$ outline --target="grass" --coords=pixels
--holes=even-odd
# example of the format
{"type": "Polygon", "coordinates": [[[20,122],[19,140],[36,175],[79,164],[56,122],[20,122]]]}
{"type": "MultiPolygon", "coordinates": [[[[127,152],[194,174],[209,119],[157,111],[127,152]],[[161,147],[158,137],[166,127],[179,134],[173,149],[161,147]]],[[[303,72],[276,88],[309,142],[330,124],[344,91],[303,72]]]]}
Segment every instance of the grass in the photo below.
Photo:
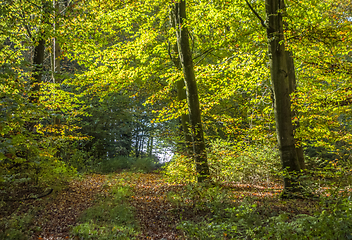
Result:
{"type": "MultiPolygon", "coordinates": [[[[139,228],[134,218],[134,210],[128,203],[128,199],[132,194],[130,186],[112,185],[112,187],[109,194],[100,196],[99,201],[98,199],[96,205],[86,210],[79,218],[77,226],[73,227],[71,232],[72,236],[77,237],[80,239],[97,239],[101,240],[116,239],[135,239],[139,232],[139,228]]],[[[109,189],[109,184],[105,187],[109,189]]]]}

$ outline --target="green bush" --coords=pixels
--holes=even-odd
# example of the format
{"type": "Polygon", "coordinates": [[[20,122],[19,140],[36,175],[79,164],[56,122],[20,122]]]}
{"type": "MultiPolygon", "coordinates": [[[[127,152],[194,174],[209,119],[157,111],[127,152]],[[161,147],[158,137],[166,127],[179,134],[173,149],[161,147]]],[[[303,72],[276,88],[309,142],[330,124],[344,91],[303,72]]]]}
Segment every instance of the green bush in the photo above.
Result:
{"type": "Polygon", "coordinates": [[[34,231],[38,231],[39,229],[34,228],[30,228],[34,220],[34,215],[33,211],[29,211],[29,212],[24,214],[18,215],[15,213],[7,217],[1,218],[0,221],[0,239],[7,240],[27,240],[33,235],[34,231]]]}
{"type": "Polygon", "coordinates": [[[183,155],[181,154],[175,153],[173,157],[170,162],[167,163],[164,167],[164,173],[170,181],[175,182],[195,182],[196,180],[196,170],[195,165],[192,159],[188,156],[183,155]]]}
{"type": "Polygon", "coordinates": [[[154,158],[149,157],[141,158],[137,158],[124,156],[120,156],[115,158],[109,159],[105,159],[100,162],[96,165],[95,170],[96,171],[103,173],[110,173],[114,172],[118,170],[128,169],[133,171],[146,173],[151,171],[155,169],[158,165],[155,161],[154,158]]]}
{"type": "Polygon", "coordinates": [[[352,239],[352,231],[351,233],[352,225],[352,202],[346,201],[346,199],[343,203],[330,210],[325,210],[312,216],[303,214],[295,216],[293,219],[289,220],[286,214],[282,214],[276,217],[272,217],[266,221],[266,226],[258,228],[259,230],[257,234],[260,239],[268,239],[272,238],[277,239],[318,239],[331,240],[352,239]]]}
{"type": "Polygon", "coordinates": [[[203,240],[214,239],[250,239],[248,233],[250,233],[252,227],[258,225],[260,226],[260,221],[258,215],[255,211],[256,205],[245,205],[245,204],[238,207],[228,208],[221,212],[214,212],[213,217],[209,219],[205,219],[202,221],[197,223],[189,221],[185,221],[180,223],[177,228],[186,233],[187,239],[199,239],[203,240]]]}
{"type": "MultiPolygon", "coordinates": [[[[210,169],[212,178],[214,182],[233,181],[240,182],[248,182],[253,184],[265,181],[270,181],[277,178],[277,174],[281,168],[278,150],[274,147],[258,145],[256,146],[248,146],[242,143],[232,143],[221,140],[212,141],[208,150],[208,162],[210,169]]],[[[173,181],[196,181],[196,176],[195,165],[189,156],[175,154],[172,160],[166,165],[165,170],[166,175],[173,181]]]]}
{"type": "Polygon", "coordinates": [[[143,158],[136,158],[131,167],[131,170],[139,172],[147,173],[152,171],[157,168],[157,163],[155,159],[151,157],[147,157],[143,158]]]}
{"type": "Polygon", "coordinates": [[[103,159],[102,161],[97,164],[96,169],[99,172],[106,173],[110,173],[114,172],[118,170],[127,169],[131,169],[131,167],[135,161],[135,159],[131,157],[125,156],[120,156],[118,157],[117,157],[109,159],[103,159]]]}

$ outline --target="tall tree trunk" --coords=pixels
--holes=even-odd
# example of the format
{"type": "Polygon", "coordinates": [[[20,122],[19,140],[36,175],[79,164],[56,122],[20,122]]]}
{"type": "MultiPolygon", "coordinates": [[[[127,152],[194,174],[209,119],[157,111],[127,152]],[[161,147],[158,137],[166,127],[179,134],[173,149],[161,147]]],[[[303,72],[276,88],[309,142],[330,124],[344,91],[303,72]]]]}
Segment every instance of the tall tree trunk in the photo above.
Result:
{"type": "MultiPolygon", "coordinates": [[[[37,104],[39,103],[39,99],[40,85],[43,73],[44,54],[45,48],[45,41],[42,39],[40,39],[34,50],[33,62],[34,68],[31,79],[31,84],[32,86],[30,92],[29,102],[33,104],[37,104]]],[[[27,123],[27,127],[26,127],[29,131],[34,132],[36,131],[34,127],[35,125],[35,120],[33,119],[32,118],[31,122],[27,123]]]]}
{"type": "Polygon", "coordinates": [[[153,133],[150,133],[148,140],[147,151],[147,156],[150,157],[152,156],[153,148],[153,133]]]}
{"type": "Polygon", "coordinates": [[[209,168],[208,165],[201,119],[201,113],[199,103],[198,93],[194,70],[192,56],[189,44],[188,28],[184,25],[184,21],[186,18],[186,4],[185,0],[175,1],[173,6],[172,13],[175,20],[176,28],[175,27],[176,33],[179,56],[183,72],[185,85],[186,87],[187,99],[191,129],[193,148],[194,158],[198,175],[198,182],[202,182],[210,178],[209,168]]]}
{"type": "MultiPolygon", "coordinates": [[[[184,141],[185,139],[184,148],[188,155],[192,155],[193,149],[192,142],[193,142],[189,127],[189,114],[184,113],[180,117],[183,135],[184,135],[184,141]]],[[[177,98],[177,100],[180,102],[187,99],[187,95],[185,87],[185,83],[184,79],[181,79],[176,82],[177,98]]],[[[173,46],[172,52],[171,52],[169,47],[169,55],[175,66],[178,70],[182,71],[182,66],[181,66],[179,54],[177,42],[173,46]]],[[[176,24],[174,14],[172,10],[170,13],[170,23],[172,27],[176,29],[176,24]]]]}
{"type": "MultiPolygon", "coordinates": [[[[294,93],[295,92],[297,87],[296,84],[295,68],[293,59],[292,54],[290,51],[286,51],[287,64],[288,68],[288,74],[290,85],[290,94],[294,93]]],[[[301,145],[297,146],[297,142],[300,143],[302,139],[297,138],[294,134],[296,151],[300,167],[303,170],[305,167],[305,163],[303,147],[301,145]]],[[[299,121],[295,121],[293,127],[294,133],[299,127],[299,121]]],[[[292,110],[292,117],[294,117],[298,115],[298,113],[292,110]]]]}
{"type": "Polygon", "coordinates": [[[139,128],[137,127],[135,131],[136,132],[135,135],[136,133],[135,138],[135,157],[138,158],[139,156],[139,150],[138,152],[139,148],[139,128]]]}
{"type": "Polygon", "coordinates": [[[295,146],[295,141],[293,133],[293,129],[291,107],[289,73],[287,57],[285,49],[283,30],[282,12],[284,11],[284,0],[266,0],[266,11],[268,23],[267,31],[268,45],[268,51],[270,62],[271,80],[274,96],[274,102],[276,125],[277,136],[281,160],[283,169],[287,170],[289,176],[284,176],[284,191],[282,195],[284,197],[290,197],[291,193],[299,190],[299,184],[296,178],[291,175],[300,171],[300,166],[295,146]]]}

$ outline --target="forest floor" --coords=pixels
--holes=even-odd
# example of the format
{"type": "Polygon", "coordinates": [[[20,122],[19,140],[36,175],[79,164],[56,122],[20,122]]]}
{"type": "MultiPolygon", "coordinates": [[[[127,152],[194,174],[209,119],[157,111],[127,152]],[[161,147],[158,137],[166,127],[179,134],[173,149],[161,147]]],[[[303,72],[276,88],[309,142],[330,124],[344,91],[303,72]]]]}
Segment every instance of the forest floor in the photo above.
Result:
{"type": "MultiPolygon", "coordinates": [[[[104,175],[94,174],[85,176],[81,179],[71,181],[66,188],[41,199],[25,201],[12,206],[17,208],[15,213],[20,216],[32,211],[34,217],[29,225],[31,239],[85,239],[72,235],[71,229],[79,223],[79,217],[82,213],[96,204],[103,196],[108,199],[114,186],[127,186],[131,188],[131,194],[126,198],[128,204],[134,208],[134,218],[138,225],[138,232],[135,233],[136,239],[186,239],[182,231],[176,228],[179,223],[186,220],[199,221],[204,217],[211,215],[211,211],[205,207],[207,202],[217,198],[220,202],[229,206],[236,206],[245,199],[249,199],[257,205],[258,213],[270,215],[274,212],[290,212],[294,214],[310,214],[318,209],[317,202],[304,200],[280,200],[278,196],[282,189],[281,185],[262,185],[228,184],[216,188],[210,198],[202,194],[202,189],[192,189],[191,185],[167,183],[161,174],[155,173],[144,174],[140,173],[115,173],[117,174],[104,175]],[[219,196],[226,192],[226,197],[219,196]]],[[[0,214],[0,220],[7,217],[0,214]]]]}

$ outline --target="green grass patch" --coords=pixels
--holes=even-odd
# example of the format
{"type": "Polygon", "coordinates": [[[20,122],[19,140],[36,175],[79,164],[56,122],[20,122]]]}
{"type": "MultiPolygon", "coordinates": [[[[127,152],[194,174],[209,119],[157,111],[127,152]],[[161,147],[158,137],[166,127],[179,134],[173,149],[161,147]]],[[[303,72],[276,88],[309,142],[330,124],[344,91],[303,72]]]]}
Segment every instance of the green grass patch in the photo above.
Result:
{"type": "Polygon", "coordinates": [[[78,237],[80,239],[97,239],[101,240],[114,239],[136,239],[139,229],[138,225],[134,219],[134,209],[128,205],[128,199],[132,193],[131,188],[126,186],[114,185],[109,194],[105,196],[101,196],[96,205],[86,210],[79,218],[79,225],[73,227],[71,233],[74,237],[78,237]]]}

